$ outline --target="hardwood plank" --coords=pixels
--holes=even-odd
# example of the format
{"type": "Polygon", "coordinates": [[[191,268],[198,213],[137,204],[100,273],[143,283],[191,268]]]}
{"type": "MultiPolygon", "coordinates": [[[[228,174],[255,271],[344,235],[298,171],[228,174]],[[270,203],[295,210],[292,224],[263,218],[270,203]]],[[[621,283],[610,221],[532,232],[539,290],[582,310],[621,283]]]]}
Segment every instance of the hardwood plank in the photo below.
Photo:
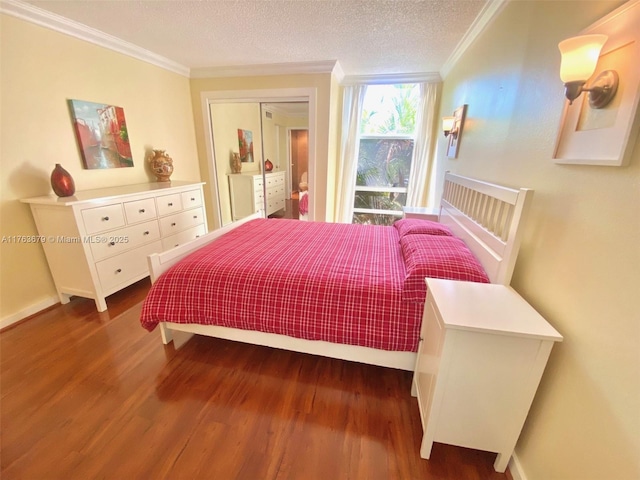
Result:
{"type": "Polygon", "coordinates": [[[93,301],[77,298],[66,305],[58,305],[0,332],[0,476],[3,480],[30,478],[63,479],[182,478],[215,479],[454,479],[477,480],[510,479],[511,475],[493,472],[494,454],[435,443],[430,461],[419,458],[421,427],[416,400],[410,396],[411,373],[222,340],[178,334],[173,345],[162,346],[158,332],[147,333],[139,324],[137,315],[150,284],[146,279],[108,298],[109,311],[98,314],[93,301]]]}

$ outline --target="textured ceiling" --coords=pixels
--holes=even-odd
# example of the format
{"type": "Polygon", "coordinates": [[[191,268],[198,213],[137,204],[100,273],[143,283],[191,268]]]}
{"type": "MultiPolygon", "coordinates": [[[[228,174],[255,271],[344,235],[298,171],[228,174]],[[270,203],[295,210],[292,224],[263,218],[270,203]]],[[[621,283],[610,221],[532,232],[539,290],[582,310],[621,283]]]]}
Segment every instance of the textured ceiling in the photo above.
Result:
{"type": "Polygon", "coordinates": [[[345,75],[359,75],[438,72],[488,1],[482,0],[224,0],[187,1],[183,0],[62,0],[29,0],[24,2],[111,35],[192,69],[216,67],[338,60],[345,75]]]}

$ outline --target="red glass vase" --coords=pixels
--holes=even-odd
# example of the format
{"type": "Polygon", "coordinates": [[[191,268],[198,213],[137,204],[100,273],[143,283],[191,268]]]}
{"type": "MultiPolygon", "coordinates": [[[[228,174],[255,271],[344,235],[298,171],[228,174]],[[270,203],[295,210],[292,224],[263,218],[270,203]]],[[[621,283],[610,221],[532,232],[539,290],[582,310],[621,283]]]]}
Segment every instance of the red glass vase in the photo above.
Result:
{"type": "Polygon", "coordinates": [[[56,195],[60,197],[66,197],[74,195],[75,191],[75,185],[72,177],[60,164],[56,164],[54,169],[51,174],[51,185],[56,195]]]}

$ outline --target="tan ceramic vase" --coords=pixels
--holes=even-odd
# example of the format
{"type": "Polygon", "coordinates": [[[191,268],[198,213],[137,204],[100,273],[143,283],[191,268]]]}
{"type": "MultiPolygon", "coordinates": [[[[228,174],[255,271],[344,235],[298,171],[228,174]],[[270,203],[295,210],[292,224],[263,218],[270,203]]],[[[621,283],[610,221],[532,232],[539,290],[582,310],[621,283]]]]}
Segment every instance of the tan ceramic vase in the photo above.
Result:
{"type": "Polygon", "coordinates": [[[153,150],[153,155],[149,157],[149,161],[152,171],[156,176],[158,182],[166,182],[170,181],[170,177],[173,172],[173,162],[170,156],[166,154],[164,150],[153,150]]]}
{"type": "Polygon", "coordinates": [[[234,152],[232,153],[231,162],[231,167],[232,173],[236,174],[237,173],[241,173],[242,165],[239,153],[234,152]]]}

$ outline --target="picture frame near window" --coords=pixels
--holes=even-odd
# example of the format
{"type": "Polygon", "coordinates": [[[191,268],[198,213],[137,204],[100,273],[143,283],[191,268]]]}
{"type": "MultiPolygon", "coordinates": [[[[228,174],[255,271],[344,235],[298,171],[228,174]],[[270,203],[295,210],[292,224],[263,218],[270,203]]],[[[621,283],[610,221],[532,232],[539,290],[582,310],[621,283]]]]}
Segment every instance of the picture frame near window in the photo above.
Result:
{"type": "Polygon", "coordinates": [[[128,129],[123,107],[80,100],[68,100],[74,129],[84,168],[89,169],[100,169],[130,167],[134,166],[129,139],[128,129]]]}
{"type": "Polygon", "coordinates": [[[627,3],[584,30],[578,35],[603,34],[608,37],[600,54],[595,72],[584,87],[589,87],[596,77],[606,70],[615,70],[619,78],[619,84],[616,92],[610,103],[602,108],[594,108],[590,105],[588,92],[584,92],[571,103],[565,99],[553,155],[555,163],[562,164],[616,166],[624,166],[628,164],[640,127],[638,108],[640,97],[640,32],[640,2],[627,3]]]}

